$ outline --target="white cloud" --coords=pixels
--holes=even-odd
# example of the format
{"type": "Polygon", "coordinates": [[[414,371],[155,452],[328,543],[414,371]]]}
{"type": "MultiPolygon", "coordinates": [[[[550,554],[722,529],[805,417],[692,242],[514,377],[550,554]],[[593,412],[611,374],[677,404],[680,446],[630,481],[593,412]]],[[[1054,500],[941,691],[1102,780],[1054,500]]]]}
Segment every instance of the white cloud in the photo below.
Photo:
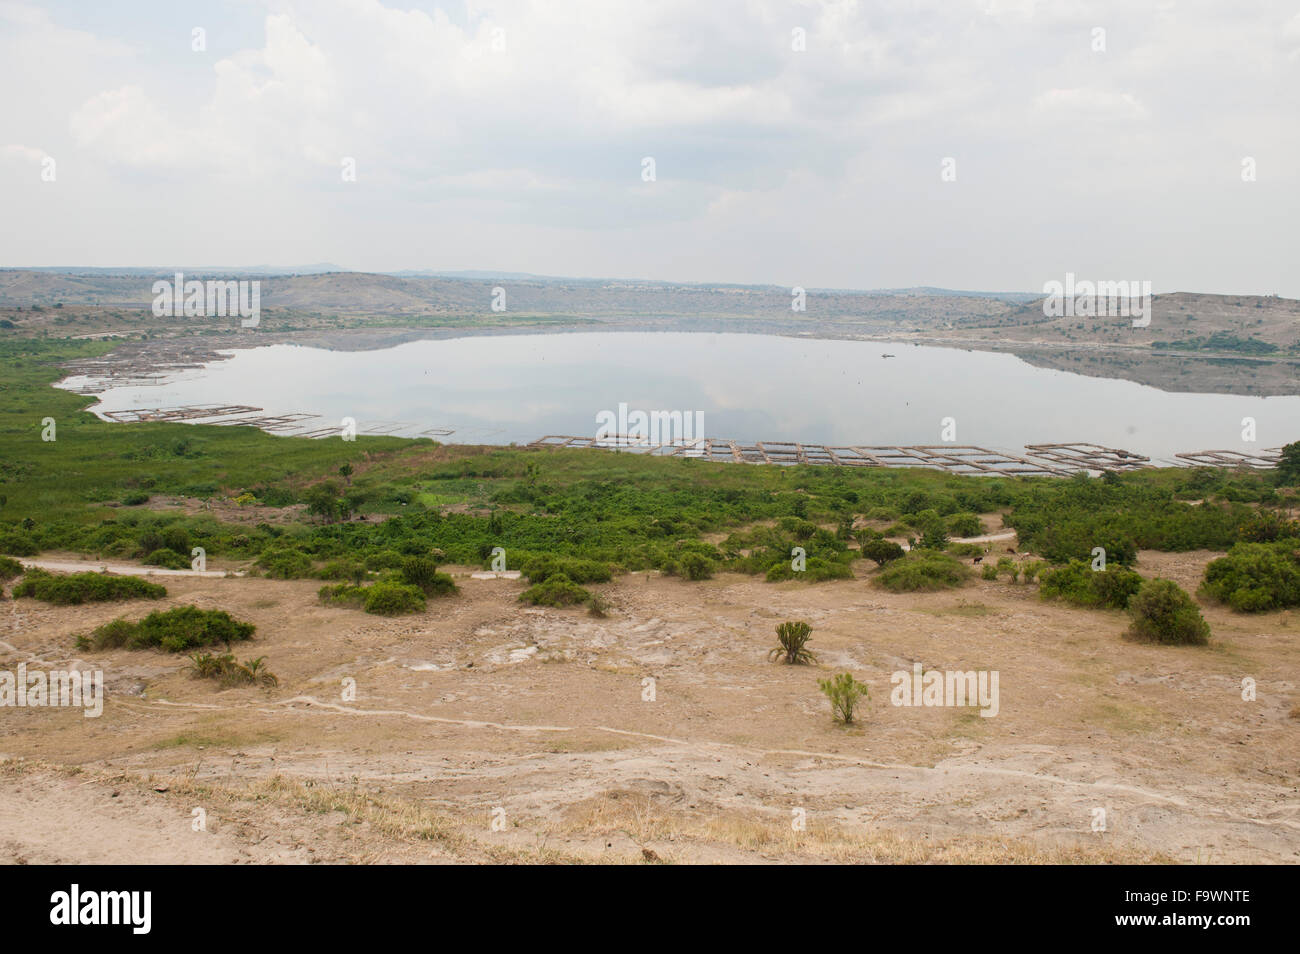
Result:
{"type": "Polygon", "coordinates": [[[1145,119],[1148,114],[1140,102],[1131,93],[1087,88],[1050,89],[1035,97],[1034,106],[1037,111],[1054,118],[1077,119],[1082,117],[1127,120],[1145,119]]]}
{"type": "Polygon", "coordinates": [[[1105,216],[1064,230],[1052,222],[1059,206],[1116,193],[1128,214],[1171,223],[1169,233],[1140,265],[1169,271],[1164,286],[1194,285],[1219,243],[1205,235],[1191,209],[1250,224],[1252,196],[1271,196],[1257,230],[1233,228],[1232,287],[1277,286],[1289,241],[1276,224],[1300,214],[1300,132],[1293,120],[1300,67],[1300,18],[1281,0],[1151,10],[1122,0],[1046,3],[1029,0],[928,0],[866,4],[852,0],[662,0],[653,4],[612,4],[605,0],[494,0],[402,10],[378,0],[249,0],[204,8],[210,53],[193,54],[185,31],[125,11],[110,35],[97,35],[71,14],[0,1],[0,85],[25,92],[0,100],[0,127],[13,142],[38,143],[60,159],[58,189],[0,183],[0,203],[26,211],[34,227],[21,238],[0,235],[0,261],[64,261],[94,248],[125,261],[338,261],[358,268],[465,267],[707,280],[797,281],[806,286],[939,284],[1034,289],[1066,259],[1090,256],[1124,275],[1139,245],[1121,245],[1105,216]],[[182,208],[203,219],[204,227],[163,236],[147,225],[182,208]],[[1233,171],[1241,155],[1258,156],[1263,174],[1255,193],[1243,193],[1233,171]],[[958,181],[940,183],[938,161],[957,157],[958,181]],[[656,158],[658,182],[641,182],[641,157],[656,158]],[[340,159],[356,159],[358,182],[341,182],[340,159]],[[1107,28],[1107,52],[1091,51],[1091,29],[1107,28]],[[791,50],[793,27],[806,29],[807,51],[791,50]],[[492,49],[495,29],[504,30],[505,51],[492,49]]]}

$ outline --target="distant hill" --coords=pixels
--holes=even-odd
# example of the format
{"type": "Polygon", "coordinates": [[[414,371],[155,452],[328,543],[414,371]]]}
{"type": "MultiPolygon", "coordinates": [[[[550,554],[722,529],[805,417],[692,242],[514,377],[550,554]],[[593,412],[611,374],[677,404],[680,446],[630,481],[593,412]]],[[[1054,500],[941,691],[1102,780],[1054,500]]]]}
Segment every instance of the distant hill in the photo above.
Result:
{"type": "MultiPolygon", "coordinates": [[[[794,311],[792,289],[775,286],[716,284],[677,284],[637,280],[575,279],[529,277],[509,278],[490,273],[481,277],[384,274],[340,271],[304,272],[296,275],[264,274],[249,270],[196,270],[185,271],[186,279],[237,279],[255,275],[261,283],[261,305],[311,315],[381,317],[491,314],[494,287],[504,287],[508,313],[607,318],[719,317],[808,321],[845,319],[926,324],[941,320],[995,319],[1017,304],[986,293],[965,294],[916,288],[901,292],[807,290],[805,311],[794,311]]],[[[146,270],[107,269],[78,271],[58,269],[0,270],[0,308],[50,307],[58,304],[147,309],[153,299],[152,286],[156,279],[172,280],[177,269],[146,270]]]]}

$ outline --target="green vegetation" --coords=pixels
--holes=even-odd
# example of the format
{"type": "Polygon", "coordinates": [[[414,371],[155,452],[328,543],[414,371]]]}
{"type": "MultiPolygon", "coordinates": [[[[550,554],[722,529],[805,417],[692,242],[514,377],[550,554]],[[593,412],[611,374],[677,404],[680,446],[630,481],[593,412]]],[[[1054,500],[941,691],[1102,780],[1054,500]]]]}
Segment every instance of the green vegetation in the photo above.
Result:
{"type": "Polygon", "coordinates": [[[1135,640],[1182,645],[1208,645],[1210,634],[1209,627],[1191,597],[1174,582],[1163,579],[1146,580],[1138,592],[1130,601],[1129,610],[1134,620],[1127,635],[1135,640]]]}
{"type": "Polygon", "coordinates": [[[1278,352],[1280,348],[1274,344],[1250,338],[1245,338],[1222,331],[1217,331],[1208,336],[1188,338],[1176,341],[1153,341],[1151,345],[1152,349],[1194,351],[1224,351],[1252,355],[1266,355],[1278,352]]]}
{"type": "Polygon", "coordinates": [[[401,581],[420,590],[425,596],[434,597],[452,595],[459,591],[449,574],[438,572],[437,563],[429,557],[411,556],[403,561],[400,568],[401,581]]]}
{"type": "Polygon", "coordinates": [[[788,664],[799,665],[815,662],[816,656],[805,647],[811,636],[811,628],[808,623],[801,621],[788,621],[777,625],[776,630],[779,645],[769,651],[769,660],[780,660],[788,664]]]}
{"type": "Polygon", "coordinates": [[[1300,538],[1268,543],[1238,543],[1225,556],[1211,562],[1206,568],[1201,594],[1243,612],[1265,611],[1300,605],[1300,538]]]}
{"type": "Polygon", "coordinates": [[[40,569],[34,568],[28,570],[22,580],[13,589],[13,597],[29,597],[57,605],[73,605],[85,603],[137,599],[157,599],[166,595],[166,588],[136,576],[110,576],[102,573],[86,572],[67,575],[55,575],[40,569]]]}
{"type": "Polygon", "coordinates": [[[861,555],[876,562],[878,566],[883,566],[887,563],[905,557],[906,552],[900,544],[881,538],[868,541],[861,549],[861,555]]]}
{"type": "Polygon", "coordinates": [[[382,580],[363,589],[363,601],[362,606],[365,612],[378,615],[394,616],[425,611],[426,605],[425,593],[418,587],[410,584],[387,580],[382,580]]]}
{"type": "Polygon", "coordinates": [[[588,451],[439,446],[430,441],[360,436],[353,442],[272,436],[252,428],[107,423],[82,410],[90,398],[48,386],[61,375],[55,362],[102,354],[110,344],[50,339],[0,341],[0,553],[27,557],[51,549],[186,568],[193,546],[203,547],[209,558],[248,562],[275,579],[314,578],[360,586],[373,575],[396,577],[429,597],[455,591],[435,564],[483,565],[502,546],[535,587],[561,575],[578,588],[622,572],[653,570],[695,581],[726,571],[806,583],[849,578],[852,560],[862,557],[881,565],[880,585],[901,590],[958,585],[968,573],[940,552],[951,536],[979,531],[977,515],[998,512],[1020,534],[1021,548],[1059,565],[1090,558],[1093,547],[1105,547],[1109,563],[1131,564],[1139,547],[1164,550],[1221,549],[1287,529],[1282,507],[1295,501],[1286,481],[1300,484],[1300,445],[1291,445],[1277,474],[1200,468],[1152,470],[1102,478],[965,477],[916,469],[735,466],[705,461],[588,451]],[[226,523],[209,513],[122,505],[142,497],[220,500],[266,518],[226,523]],[[900,547],[857,523],[894,521],[902,535],[919,537],[918,552],[905,558],[900,547]],[[41,420],[56,418],[57,441],[41,441],[41,420]],[[797,546],[806,552],[805,572],[791,571],[791,550],[797,546]]]}
{"type": "Polygon", "coordinates": [[[322,605],[331,606],[342,606],[358,608],[363,608],[368,587],[346,583],[322,586],[318,591],[318,598],[322,605]]]}
{"type": "Polygon", "coordinates": [[[543,582],[535,584],[527,589],[520,595],[519,600],[532,605],[558,607],[570,606],[589,602],[593,595],[561,572],[550,576],[543,582]]]}
{"type": "Polygon", "coordinates": [[[85,650],[158,648],[170,652],[182,652],[201,647],[223,643],[227,646],[235,642],[251,639],[255,630],[255,625],[235,620],[225,611],[200,609],[194,606],[182,606],[163,611],[155,611],[136,623],[120,618],[99,626],[88,635],[77,637],[77,648],[85,650]]]}
{"type": "Polygon", "coordinates": [[[608,565],[589,560],[545,554],[531,554],[524,558],[520,567],[522,574],[532,583],[542,583],[553,576],[562,575],[576,583],[609,582],[612,577],[608,565]]]}
{"type": "Polygon", "coordinates": [[[236,662],[234,655],[229,653],[218,655],[206,653],[198,653],[191,656],[192,662],[188,668],[195,678],[208,678],[217,680],[227,687],[242,685],[257,685],[273,687],[278,685],[278,678],[263,667],[266,656],[246,660],[242,663],[236,662]]]}
{"type": "Polygon", "coordinates": [[[1279,464],[1276,470],[1276,480],[1279,485],[1292,487],[1300,486],[1300,440],[1286,445],[1282,449],[1279,464]]]}
{"type": "Polygon", "coordinates": [[[0,582],[6,582],[24,573],[24,566],[17,560],[7,557],[0,556],[0,582]]]}
{"type": "Polygon", "coordinates": [[[1090,565],[1081,561],[1073,561],[1067,565],[1043,570],[1040,583],[1041,598],[1062,600],[1077,606],[1124,609],[1143,584],[1143,578],[1137,573],[1123,566],[1107,565],[1106,570],[1093,570],[1090,565]]]}
{"type": "Polygon", "coordinates": [[[910,592],[935,591],[960,586],[968,579],[970,570],[966,566],[947,554],[934,551],[915,551],[883,568],[874,578],[875,584],[893,592],[910,592]]]}
{"type": "Polygon", "coordinates": [[[829,699],[835,719],[847,725],[852,723],[855,710],[860,700],[869,697],[869,690],[866,685],[856,681],[851,673],[845,672],[828,679],[821,679],[818,683],[821,690],[829,699]]]}

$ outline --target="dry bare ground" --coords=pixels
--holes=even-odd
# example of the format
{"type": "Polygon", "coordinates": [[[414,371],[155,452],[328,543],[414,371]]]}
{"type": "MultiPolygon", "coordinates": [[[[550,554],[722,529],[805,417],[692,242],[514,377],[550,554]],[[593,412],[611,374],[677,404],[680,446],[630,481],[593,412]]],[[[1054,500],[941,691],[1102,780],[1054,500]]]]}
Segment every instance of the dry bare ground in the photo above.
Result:
{"type": "MultiPolygon", "coordinates": [[[[432,602],[425,614],[391,619],[317,605],[318,582],[235,578],[168,578],[163,602],[54,608],[25,599],[0,604],[0,668],[82,666],[103,669],[108,689],[102,718],[66,709],[0,709],[0,857],[9,862],[946,862],[1296,862],[1300,856],[1296,618],[1285,613],[1244,616],[1206,608],[1216,639],[1209,649],[1158,647],[1124,641],[1125,616],[1041,602],[1033,585],[977,580],[959,591],[899,596],[870,587],[861,564],[859,580],[821,584],[770,584],[732,574],[698,584],[637,573],[600,588],[616,609],[602,620],[583,610],[529,609],[516,602],[522,581],[458,579],[462,595],[432,602]],[[259,627],[239,657],[265,655],[279,687],[223,689],[187,675],[185,657],[149,651],[77,653],[72,636],[114,617],[184,603],[227,610],[259,627]],[[1000,712],[986,719],[973,708],[907,708],[890,705],[890,673],[918,662],[927,668],[999,671],[1000,712]],[[845,669],[870,686],[871,698],[852,727],[835,725],[816,679],[845,669]],[[777,622],[810,621],[818,665],[799,667],[767,662],[777,622]],[[1256,701],[1241,698],[1245,676],[1258,682],[1256,701]],[[356,679],[355,701],[343,699],[344,679],[356,679]],[[1092,831],[1097,808],[1105,809],[1106,831],[1092,831]]],[[[1211,553],[1143,554],[1139,569],[1194,588],[1211,553]]]]}

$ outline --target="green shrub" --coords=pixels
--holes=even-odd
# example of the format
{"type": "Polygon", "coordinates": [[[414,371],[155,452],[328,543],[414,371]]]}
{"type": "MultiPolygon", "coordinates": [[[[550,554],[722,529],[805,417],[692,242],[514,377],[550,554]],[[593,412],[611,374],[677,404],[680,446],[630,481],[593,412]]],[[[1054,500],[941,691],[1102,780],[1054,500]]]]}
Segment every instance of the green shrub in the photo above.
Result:
{"type": "Polygon", "coordinates": [[[608,565],[591,560],[545,554],[525,557],[519,568],[530,583],[541,583],[556,575],[563,575],[574,583],[585,583],[608,582],[611,578],[611,572],[608,565]]]}
{"type": "Polygon", "coordinates": [[[191,569],[190,559],[170,549],[158,549],[147,555],[142,561],[146,565],[172,569],[191,569]]]}
{"type": "Polygon", "coordinates": [[[960,537],[972,537],[982,535],[984,531],[984,526],[978,515],[971,513],[958,513],[948,517],[946,521],[946,527],[949,534],[960,537]]]}
{"type": "Polygon", "coordinates": [[[29,569],[22,580],[13,588],[14,597],[29,597],[57,605],[74,605],[83,603],[137,599],[157,599],[167,595],[165,587],[134,576],[111,576],[101,573],[87,572],[57,576],[40,569],[29,569]]]}
{"type": "Polygon", "coordinates": [[[1204,645],[1209,642],[1210,632],[1209,627],[1192,598],[1173,581],[1162,579],[1147,580],[1129,602],[1129,611],[1134,620],[1127,634],[1130,638],[1167,644],[1190,645],[1204,645]]]}
{"type": "Polygon", "coordinates": [[[363,563],[347,559],[327,561],[315,574],[318,579],[337,581],[347,581],[358,585],[367,578],[367,570],[363,563]]]}
{"type": "Polygon", "coordinates": [[[998,570],[996,566],[992,564],[983,564],[981,570],[981,578],[987,581],[996,581],[998,574],[998,570]]]}
{"type": "Polygon", "coordinates": [[[1241,612],[1258,612],[1300,605],[1300,540],[1286,540],[1273,543],[1240,543],[1233,546],[1227,555],[1208,564],[1200,593],[1241,612]]]}
{"type": "Polygon", "coordinates": [[[714,562],[704,555],[698,552],[687,552],[677,560],[673,569],[673,575],[680,575],[691,581],[698,581],[712,578],[715,567],[714,562]]]}
{"type": "Polygon", "coordinates": [[[882,567],[889,562],[900,559],[905,556],[906,552],[900,545],[894,542],[881,538],[868,542],[860,551],[862,556],[872,560],[882,567]]]}
{"type": "Polygon", "coordinates": [[[188,554],[190,550],[189,533],[182,527],[173,525],[166,528],[161,534],[163,547],[179,554],[188,554]]]}
{"type": "Polygon", "coordinates": [[[138,506],[147,503],[150,499],[150,494],[142,491],[135,491],[124,496],[121,503],[126,506],[138,506]]]}
{"type": "Polygon", "coordinates": [[[1077,606],[1125,609],[1143,582],[1143,577],[1126,567],[1110,564],[1104,571],[1091,569],[1090,564],[1079,561],[1073,561],[1064,566],[1042,569],[1040,580],[1040,596],[1045,599],[1059,599],[1077,606]]]}
{"type": "Polygon", "coordinates": [[[218,680],[225,686],[231,686],[251,684],[273,687],[278,685],[278,678],[264,668],[265,656],[246,660],[242,663],[236,662],[233,654],[229,653],[218,655],[207,653],[198,653],[191,656],[192,662],[188,669],[195,678],[210,678],[218,680]]]}
{"type": "Polygon", "coordinates": [[[792,580],[801,580],[807,582],[821,582],[840,579],[853,579],[853,574],[849,565],[835,560],[828,560],[817,557],[808,557],[805,562],[805,570],[796,572],[792,567],[790,560],[782,560],[774,564],[766,573],[766,582],[774,582],[792,580]]]}
{"type": "Polygon", "coordinates": [[[437,564],[432,558],[421,556],[409,556],[401,563],[400,572],[402,582],[418,588],[427,596],[443,596],[458,593],[458,588],[449,574],[438,572],[437,564]]]}
{"type": "Polygon", "coordinates": [[[587,602],[591,599],[592,594],[574,582],[566,574],[559,573],[549,576],[544,582],[535,584],[524,591],[518,599],[532,605],[558,607],[570,606],[587,602]]]}
{"type": "Polygon", "coordinates": [[[775,627],[779,645],[769,651],[768,658],[773,661],[780,660],[788,664],[806,664],[815,662],[816,656],[805,647],[811,636],[811,626],[803,621],[786,621],[775,627]]]}
{"type": "Polygon", "coordinates": [[[1300,440],[1288,444],[1283,447],[1275,474],[1276,482],[1282,486],[1300,486],[1300,440]]]}
{"type": "Polygon", "coordinates": [[[821,679],[818,683],[821,690],[829,699],[835,719],[845,724],[852,724],[855,710],[859,701],[864,698],[869,698],[869,690],[866,685],[856,681],[851,673],[845,672],[828,679],[821,679]]]}
{"type": "Polygon", "coordinates": [[[349,583],[341,583],[339,584],[322,586],[318,592],[318,598],[322,605],[331,606],[349,606],[359,608],[364,607],[367,588],[349,583]]]}
{"type": "Polygon", "coordinates": [[[969,577],[969,569],[963,564],[944,553],[932,551],[922,551],[913,553],[884,567],[874,579],[875,584],[894,592],[935,591],[962,585],[969,577]]]}
{"type": "Polygon", "coordinates": [[[425,595],[419,588],[408,584],[390,581],[380,581],[364,589],[365,596],[363,606],[365,612],[378,615],[392,616],[424,611],[426,607],[425,595]]]}
{"type": "Polygon", "coordinates": [[[24,567],[19,561],[6,556],[0,556],[0,582],[4,582],[14,578],[20,575],[24,572],[24,567]]]}
{"type": "Polygon", "coordinates": [[[154,611],[136,623],[120,618],[100,626],[88,636],[78,637],[78,648],[98,650],[123,647],[129,649],[158,648],[170,652],[179,652],[220,643],[229,644],[250,639],[255,631],[255,625],[234,620],[226,611],[200,609],[194,606],[182,606],[163,611],[154,611]]]}
{"type": "Polygon", "coordinates": [[[39,549],[30,533],[13,529],[12,531],[0,531],[0,554],[8,554],[21,557],[37,555],[39,549]]]}
{"type": "Polygon", "coordinates": [[[295,549],[273,549],[264,551],[256,564],[267,577],[279,579],[295,579],[309,577],[313,574],[313,565],[307,554],[295,549]]]}
{"type": "Polygon", "coordinates": [[[391,549],[387,549],[367,556],[365,562],[366,569],[377,571],[400,568],[404,558],[403,554],[391,549]]]}

